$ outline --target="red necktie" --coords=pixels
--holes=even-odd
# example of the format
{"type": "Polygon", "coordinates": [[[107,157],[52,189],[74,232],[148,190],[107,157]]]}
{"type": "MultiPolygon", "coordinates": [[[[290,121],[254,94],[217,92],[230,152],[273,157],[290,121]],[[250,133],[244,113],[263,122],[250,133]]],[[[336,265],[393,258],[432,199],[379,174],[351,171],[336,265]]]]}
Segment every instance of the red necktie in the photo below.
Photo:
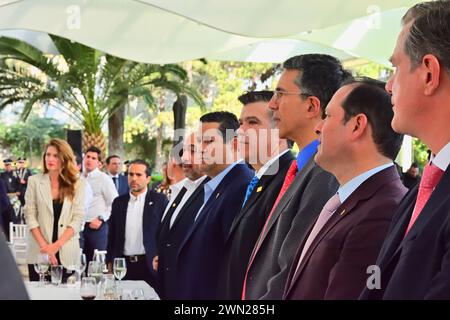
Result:
{"type": "Polygon", "coordinates": [[[436,186],[445,172],[433,164],[427,164],[424,168],[423,174],[420,182],[418,195],[412,216],[405,234],[405,237],[417,219],[423,208],[427,202],[436,186]]]}
{"type": "Polygon", "coordinates": [[[280,200],[283,196],[288,188],[295,178],[298,171],[297,162],[296,160],[293,160],[288,170],[286,175],[282,186],[274,204],[269,215],[266,220],[265,224],[259,237],[256,247],[248,265],[243,284],[242,296],[242,300],[245,300],[246,284],[247,280],[248,272],[256,255],[256,254],[259,249],[263,239],[263,236],[266,231],[269,222],[274,211],[280,200]]]}

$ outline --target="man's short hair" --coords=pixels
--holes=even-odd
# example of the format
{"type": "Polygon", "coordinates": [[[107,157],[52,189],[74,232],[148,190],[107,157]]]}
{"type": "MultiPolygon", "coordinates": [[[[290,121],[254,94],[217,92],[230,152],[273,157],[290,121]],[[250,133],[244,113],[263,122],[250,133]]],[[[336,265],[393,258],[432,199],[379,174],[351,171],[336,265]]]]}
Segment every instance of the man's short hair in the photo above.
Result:
{"type": "Polygon", "coordinates": [[[423,58],[426,54],[432,54],[438,59],[443,68],[445,68],[450,77],[450,1],[441,0],[439,1],[432,1],[419,3],[410,8],[402,18],[403,26],[413,21],[405,41],[404,50],[411,60],[412,70],[416,69],[421,63],[423,58]]]}
{"type": "Polygon", "coordinates": [[[144,165],[146,167],[145,172],[146,172],[146,176],[151,176],[152,172],[152,170],[148,162],[144,160],[140,159],[136,159],[131,161],[130,161],[129,165],[136,164],[144,165]]]}
{"type": "Polygon", "coordinates": [[[200,122],[205,123],[210,123],[214,122],[219,123],[219,130],[226,144],[235,136],[227,136],[227,130],[233,130],[234,134],[240,125],[238,119],[233,113],[225,111],[216,111],[218,112],[213,112],[205,114],[200,118],[200,122]]]}
{"type": "Polygon", "coordinates": [[[260,102],[269,102],[271,99],[273,95],[273,91],[263,90],[261,91],[249,91],[245,93],[238,97],[238,100],[244,105],[251,103],[260,102]]]}
{"type": "Polygon", "coordinates": [[[353,88],[344,100],[342,104],[344,111],[344,123],[346,123],[350,118],[359,114],[365,114],[371,127],[373,140],[379,152],[390,159],[394,160],[399,152],[403,139],[403,135],[395,132],[392,128],[391,122],[394,115],[391,100],[391,96],[385,89],[385,83],[380,81],[369,78],[358,78],[346,82],[342,85],[353,85],[353,88]]]}
{"type": "Polygon", "coordinates": [[[86,155],[88,152],[92,152],[97,153],[98,157],[98,160],[101,161],[101,151],[98,147],[92,146],[88,148],[85,153],[86,155]]]}
{"type": "Polygon", "coordinates": [[[343,82],[351,78],[351,74],[348,71],[344,70],[342,65],[338,59],[329,55],[323,54],[307,54],[291,57],[283,63],[283,68],[287,70],[298,70],[300,73],[294,82],[304,94],[314,96],[319,99],[322,112],[322,118],[325,118],[325,109],[334,94],[340,87],[343,82]]]}
{"type": "Polygon", "coordinates": [[[109,165],[111,160],[111,159],[116,158],[120,159],[121,158],[117,155],[111,155],[107,157],[106,160],[105,159],[107,165],[109,165]]]}

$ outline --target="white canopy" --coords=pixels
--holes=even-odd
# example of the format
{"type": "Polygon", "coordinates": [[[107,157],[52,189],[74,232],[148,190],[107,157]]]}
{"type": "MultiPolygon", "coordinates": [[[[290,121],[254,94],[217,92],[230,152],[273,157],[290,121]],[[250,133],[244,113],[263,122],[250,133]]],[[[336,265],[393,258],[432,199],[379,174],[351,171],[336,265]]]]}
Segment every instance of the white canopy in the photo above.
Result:
{"type": "Polygon", "coordinates": [[[201,58],[224,60],[280,62],[295,54],[314,52],[328,53],[345,60],[354,57],[360,57],[386,64],[400,28],[400,20],[407,8],[419,1],[411,0],[317,0],[313,1],[297,0],[124,0],[0,0],[0,33],[24,39],[44,50],[52,50],[41,33],[27,33],[19,30],[28,30],[59,35],[123,58],[150,63],[169,63],[201,58]]]}

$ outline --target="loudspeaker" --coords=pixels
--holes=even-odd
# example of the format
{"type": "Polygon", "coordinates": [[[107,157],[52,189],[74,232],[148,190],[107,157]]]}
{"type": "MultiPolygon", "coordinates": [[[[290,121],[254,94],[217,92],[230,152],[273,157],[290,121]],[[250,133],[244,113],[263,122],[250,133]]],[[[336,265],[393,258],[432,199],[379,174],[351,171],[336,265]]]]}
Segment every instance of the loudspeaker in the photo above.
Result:
{"type": "Polygon", "coordinates": [[[82,131],[80,130],[71,130],[67,129],[67,141],[71,147],[76,157],[76,155],[78,155],[82,158],[82,131]]]}

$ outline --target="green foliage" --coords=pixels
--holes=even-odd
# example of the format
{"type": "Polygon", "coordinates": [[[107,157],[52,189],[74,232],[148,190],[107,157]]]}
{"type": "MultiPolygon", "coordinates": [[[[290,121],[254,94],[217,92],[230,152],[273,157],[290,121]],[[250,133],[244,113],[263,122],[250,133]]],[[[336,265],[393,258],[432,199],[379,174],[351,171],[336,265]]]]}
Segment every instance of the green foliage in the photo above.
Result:
{"type": "Polygon", "coordinates": [[[413,138],[413,147],[414,157],[413,161],[415,162],[422,168],[425,166],[428,161],[428,147],[422,142],[418,139],[417,138],[413,138]]]}
{"type": "Polygon", "coordinates": [[[17,123],[8,127],[0,123],[0,143],[2,148],[10,150],[12,156],[15,158],[26,155],[29,159],[33,156],[41,156],[46,142],[52,138],[64,138],[65,132],[63,126],[53,119],[47,118],[30,117],[25,123],[17,123]]]}

